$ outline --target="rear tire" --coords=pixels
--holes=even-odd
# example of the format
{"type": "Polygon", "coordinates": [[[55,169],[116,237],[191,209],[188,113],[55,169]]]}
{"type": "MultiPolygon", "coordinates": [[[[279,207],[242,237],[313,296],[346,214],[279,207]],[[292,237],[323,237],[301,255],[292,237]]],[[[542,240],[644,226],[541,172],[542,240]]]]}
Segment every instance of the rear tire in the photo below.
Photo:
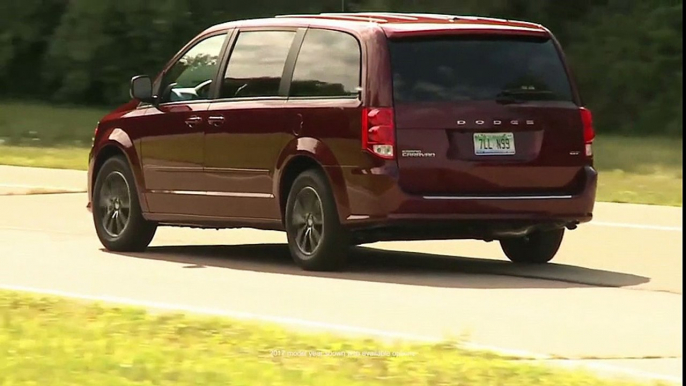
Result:
{"type": "Polygon", "coordinates": [[[107,159],[98,173],[94,187],[92,208],[93,220],[98,237],[103,245],[108,250],[118,252],[141,252],[145,250],[153,239],[157,229],[157,224],[148,221],[143,218],[133,175],[126,160],[121,155],[107,159]]]}
{"type": "Polygon", "coordinates": [[[552,260],[557,253],[561,245],[564,236],[565,228],[552,230],[535,232],[525,237],[511,238],[499,240],[505,254],[512,262],[520,264],[545,264],[552,260]]]}
{"type": "Polygon", "coordinates": [[[296,264],[304,270],[309,271],[333,271],[342,269],[346,262],[348,246],[346,230],[341,226],[334,196],[326,178],[323,173],[317,170],[307,170],[296,178],[291,188],[286,205],[285,222],[290,252],[296,264]]]}

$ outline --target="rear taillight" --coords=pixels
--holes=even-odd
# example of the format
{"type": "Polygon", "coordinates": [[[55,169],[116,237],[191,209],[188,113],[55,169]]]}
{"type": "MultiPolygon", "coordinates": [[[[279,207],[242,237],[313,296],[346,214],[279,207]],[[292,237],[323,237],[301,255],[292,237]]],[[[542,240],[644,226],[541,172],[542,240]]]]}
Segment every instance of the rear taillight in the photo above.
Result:
{"type": "Polygon", "coordinates": [[[362,147],[379,157],[386,159],[395,159],[395,136],[394,113],[392,108],[366,108],[363,110],[362,123],[362,147]]]}
{"type": "Polygon", "coordinates": [[[595,132],[593,124],[593,119],[591,111],[586,108],[580,108],[581,118],[583,124],[583,128],[585,147],[585,152],[588,157],[593,156],[592,144],[595,138],[595,132]]]}

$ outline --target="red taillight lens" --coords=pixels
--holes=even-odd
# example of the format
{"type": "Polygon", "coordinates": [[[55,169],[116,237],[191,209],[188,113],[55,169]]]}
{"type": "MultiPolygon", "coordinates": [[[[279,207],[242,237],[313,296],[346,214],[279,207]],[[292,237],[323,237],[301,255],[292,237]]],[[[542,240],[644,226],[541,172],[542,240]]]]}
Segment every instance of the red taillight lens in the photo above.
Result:
{"type": "Polygon", "coordinates": [[[394,113],[393,108],[365,108],[363,111],[362,124],[362,148],[384,159],[395,159],[395,136],[394,113]]]}
{"type": "Polygon", "coordinates": [[[584,137],[585,143],[592,143],[595,138],[595,132],[593,124],[593,119],[591,111],[586,108],[582,108],[580,109],[584,132],[584,137]]]}
{"type": "Polygon", "coordinates": [[[596,136],[593,124],[593,119],[591,111],[586,108],[582,107],[580,111],[583,128],[585,147],[586,156],[593,156],[592,144],[596,136]]]}

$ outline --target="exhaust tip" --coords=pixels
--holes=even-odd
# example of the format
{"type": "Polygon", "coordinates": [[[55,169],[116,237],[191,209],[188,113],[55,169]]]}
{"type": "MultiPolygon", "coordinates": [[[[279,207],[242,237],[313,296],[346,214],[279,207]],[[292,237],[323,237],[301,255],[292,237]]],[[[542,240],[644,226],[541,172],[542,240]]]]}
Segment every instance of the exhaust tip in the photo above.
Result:
{"type": "Polygon", "coordinates": [[[573,222],[575,223],[570,223],[566,225],[566,228],[569,230],[573,230],[577,229],[578,225],[578,222],[573,222]]]}

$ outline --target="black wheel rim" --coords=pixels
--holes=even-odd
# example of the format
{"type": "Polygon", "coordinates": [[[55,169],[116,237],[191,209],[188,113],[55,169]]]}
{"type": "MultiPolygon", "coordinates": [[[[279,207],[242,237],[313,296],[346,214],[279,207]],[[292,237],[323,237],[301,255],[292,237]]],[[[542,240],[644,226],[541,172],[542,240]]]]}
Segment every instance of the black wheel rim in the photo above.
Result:
{"type": "Polygon", "coordinates": [[[320,246],[324,232],[324,217],[321,199],[316,191],[310,187],[304,187],[297,195],[294,202],[291,221],[294,240],[299,250],[306,256],[312,256],[320,246]]]}
{"type": "Polygon", "coordinates": [[[112,172],[107,176],[100,189],[99,206],[100,219],[102,227],[109,236],[115,238],[120,236],[125,230],[129,222],[131,211],[131,200],[129,186],[125,177],[119,172],[112,172]]]}

